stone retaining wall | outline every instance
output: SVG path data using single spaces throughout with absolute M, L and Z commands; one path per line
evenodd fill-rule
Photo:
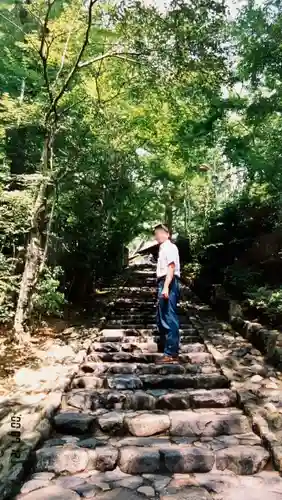
M 245 319 L 239 302 L 234 300 L 228 296 L 220 284 L 218 292 L 216 288 L 211 299 L 211 305 L 216 309 L 224 308 L 224 312 L 228 311 L 229 321 L 232 327 L 242 335 L 246 339 L 250 342 L 265 355 L 267 361 L 280 370 L 282 370 L 282 332 L 278 330 L 269 328 L 259 323 Z M 189 286 L 186 279 L 184 283 Z
M 268 362 L 269 362 L 275 366 L 280 370 L 282 369 L 282 332 L 277 330 L 269 329 L 259 323 L 246 320 L 241 317 L 231 316 L 230 319 L 230 323 L 235 330 L 239 332 L 242 336 L 248 340 L 258 349 L 264 354 Z
M 230 389 L 236 391 L 239 405 L 250 419 L 254 431 L 259 435 L 271 454 L 274 464 L 278 471 L 282 474 L 282 446 L 281 427 L 282 423 L 281 408 L 281 373 L 277 372 L 273 366 L 264 364 L 263 359 L 258 350 L 252 347 L 251 343 L 246 344 L 245 340 L 228 325 L 215 321 L 213 326 L 211 317 L 204 320 L 198 315 L 190 320 L 201 335 L 207 349 L 230 382 Z

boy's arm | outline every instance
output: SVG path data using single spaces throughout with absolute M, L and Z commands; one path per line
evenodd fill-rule
M 162 293 L 162 296 L 167 299 L 168 299 L 169 295 L 169 286 L 172 280 L 173 280 L 175 268 L 175 263 L 173 262 L 171 262 L 168 266 L 167 274 L 166 277 Z
M 175 246 L 171 245 L 167 250 L 166 258 L 168 267 L 167 268 L 167 273 L 163 289 L 162 295 L 164 298 L 168 298 L 169 294 L 169 286 L 172 281 L 174 277 L 175 267 L 177 260 L 177 250 Z

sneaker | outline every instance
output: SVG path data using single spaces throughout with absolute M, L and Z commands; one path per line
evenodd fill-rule
M 170 356 L 164 355 L 155 362 L 158 364 L 172 364 L 179 363 L 179 361 L 178 356 Z

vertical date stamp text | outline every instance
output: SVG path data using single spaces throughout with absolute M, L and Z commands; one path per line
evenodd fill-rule
M 19 446 L 21 443 L 21 415 L 17 415 L 13 414 L 11 417 L 11 423 L 10 421 L 11 430 L 9 434 L 11 436 L 12 440 L 11 461 L 12 465 L 16 464 L 20 458 L 21 456 L 19 448 Z

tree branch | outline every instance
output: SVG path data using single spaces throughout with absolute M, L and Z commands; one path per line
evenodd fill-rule
M 18 25 L 3 14 L 0 11 L 0 17 L 1 17 L 7 21 L 9 23 L 14 26 L 14 27 L 25 35 L 25 33 L 23 29 Z
M 125 60 L 129 62 L 139 63 L 136 59 L 133 59 L 126 56 L 134 55 L 136 56 L 140 55 L 136 53 L 132 53 L 112 52 L 111 51 L 96 57 L 88 60 L 79 64 L 79 68 L 83 68 L 91 65 L 107 58 L 111 58 L 113 57 Z
M 39 53 L 42 63 L 43 67 L 43 71 L 45 83 L 51 104 L 53 101 L 53 96 L 51 91 L 48 73 L 48 69 L 47 65 L 49 52 L 46 36 L 48 32 L 48 27 L 49 17 L 52 7 L 56 0 L 52 1 L 48 0 L 47 10 L 45 15 L 44 22 L 42 29 L 42 35 Z M 57 119 L 57 113 L 55 108 L 54 111 Z
M 42 273 L 47 259 L 49 243 L 52 225 L 53 224 L 54 212 L 57 200 L 55 196 L 54 196 L 52 204 L 51 211 L 49 216 L 49 220 L 47 225 L 46 238 L 44 249 L 40 266 L 39 271 L 40 275 Z
M 57 73 L 55 80 L 53 84 L 53 88 L 55 86 L 63 69 L 67 52 L 70 39 L 71 35 L 72 34 L 75 21 L 76 20 L 74 20 L 69 30 L 66 42 L 64 48 L 61 61 L 60 67 Z
M 95 78 L 95 82 L 97 94 L 98 100 L 99 106 L 101 102 L 101 97 L 99 85 L 99 77 L 100 77 L 103 64 L 103 60 L 101 60 L 100 63 L 98 71 L 95 75 L 94 78 Z
M 63 109 L 61 109 L 61 112 L 59 114 L 59 118 L 63 116 L 66 112 L 75 107 L 79 104 L 85 101 L 85 95 L 84 97 L 76 101 Z
M 13 26 L 25 36 L 26 36 L 26 34 L 24 30 L 14 22 L 0 12 L 0 17 L 1 17 Z M 35 50 L 37 51 L 37 47 L 30 41 L 30 43 Z
M 64 94 L 68 87 L 76 72 L 79 67 L 79 64 L 82 58 L 89 41 L 89 37 L 92 21 L 92 15 L 93 7 L 98 0 L 90 0 L 88 8 L 88 16 L 87 27 L 83 43 L 76 60 L 65 81 L 61 89 L 57 95 L 53 100 L 49 109 L 46 114 L 45 121 L 46 122 L 50 116 L 52 112 L 56 110 L 56 106 L 59 101 Z

